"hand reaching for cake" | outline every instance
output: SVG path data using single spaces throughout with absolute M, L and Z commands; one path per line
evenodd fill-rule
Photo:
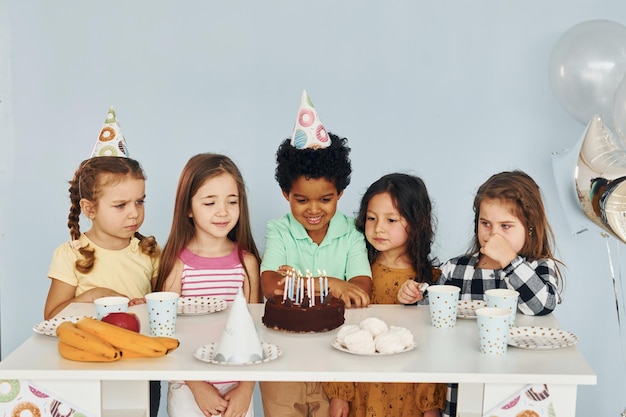
M 370 303 L 371 279 L 365 276 L 357 276 L 347 282 L 336 278 L 329 278 L 329 291 L 333 296 L 342 300 L 345 304 L 346 308 L 357 307 L 355 308 L 367 307 Z M 367 288 L 367 291 L 363 288 Z

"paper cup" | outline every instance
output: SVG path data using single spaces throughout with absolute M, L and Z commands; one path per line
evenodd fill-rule
M 174 336 L 177 313 L 177 309 L 179 294 L 174 292 L 153 292 L 145 296 L 147 307 L 150 332 L 151 336 L 165 336 L 169 337 Z
M 508 322 L 511 314 L 508 309 L 489 307 L 485 307 L 476 310 L 477 322 L 479 333 L 479 345 L 481 353 L 491 355 L 505 355 L 507 348 L 509 329 Z
M 108 297 L 103 297 L 93 300 L 96 308 L 96 315 L 98 320 L 101 320 L 105 316 L 110 313 L 115 312 L 127 312 L 128 308 L 129 298 L 120 296 L 112 296 Z
M 493 289 L 485 291 L 485 298 L 487 303 L 487 307 L 505 308 L 511 312 L 511 316 L 509 322 L 509 327 L 513 327 L 515 323 L 519 292 L 508 289 Z
M 452 285 L 432 285 L 428 287 L 429 309 L 430 307 L 431 322 L 432 326 L 436 328 L 447 329 L 454 328 L 456 323 L 459 296 L 460 288 Z

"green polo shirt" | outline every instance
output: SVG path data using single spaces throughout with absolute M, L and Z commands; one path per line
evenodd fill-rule
M 269 221 L 267 225 L 265 251 L 261 266 L 261 272 L 269 270 L 275 271 L 282 265 L 290 265 L 304 274 L 308 268 L 314 276 L 318 276 L 318 270 L 325 271 L 327 276 L 348 280 L 356 276 L 371 276 L 371 270 L 367 256 L 364 235 L 356 229 L 353 218 L 348 217 L 337 211 L 331 220 L 326 235 L 320 245 L 315 244 L 307 233 L 305 228 L 289 213 L 280 218 Z

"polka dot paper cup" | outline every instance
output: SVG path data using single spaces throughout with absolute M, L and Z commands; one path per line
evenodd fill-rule
M 455 327 L 456 323 L 459 296 L 460 288 L 452 285 L 432 285 L 428 287 L 429 308 L 430 308 L 431 323 L 433 327 L 441 329 L 450 329 Z
M 510 319 L 511 313 L 508 309 L 491 307 L 484 307 L 476 310 L 479 338 L 479 344 L 481 353 L 491 355 L 504 355 L 507 351 L 507 347 L 509 331 L 509 327 L 508 323 Z
M 128 308 L 129 298 L 120 296 L 111 296 L 107 297 L 103 297 L 93 300 L 96 308 L 96 315 L 98 320 L 101 320 L 105 316 L 110 313 L 117 312 L 127 312 Z
M 151 336 L 164 336 L 171 337 L 174 335 L 176 322 L 179 294 L 174 292 L 153 292 L 145 296 L 147 307 L 150 332 Z
M 518 301 L 519 292 L 508 289 L 493 289 L 485 291 L 485 296 L 487 304 L 487 307 L 493 307 L 508 309 L 511 313 L 509 321 L 509 327 L 513 327 L 515 323 Z

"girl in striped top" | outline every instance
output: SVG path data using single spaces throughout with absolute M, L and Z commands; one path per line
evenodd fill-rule
M 259 278 L 259 254 L 252 235 L 245 186 L 241 173 L 232 160 L 224 155 L 206 153 L 193 156 L 182 170 L 177 189 L 172 226 L 168 240 L 164 247 L 156 289 L 177 292 L 183 297 L 209 296 L 223 298 L 231 303 L 241 287 L 248 302 L 257 303 L 261 301 Z M 202 417 L 220 415 L 228 411 L 228 416 L 252 416 L 252 397 L 254 382 L 237 382 L 173 381 L 169 383 L 168 398 L 168 412 L 170 417 Z

